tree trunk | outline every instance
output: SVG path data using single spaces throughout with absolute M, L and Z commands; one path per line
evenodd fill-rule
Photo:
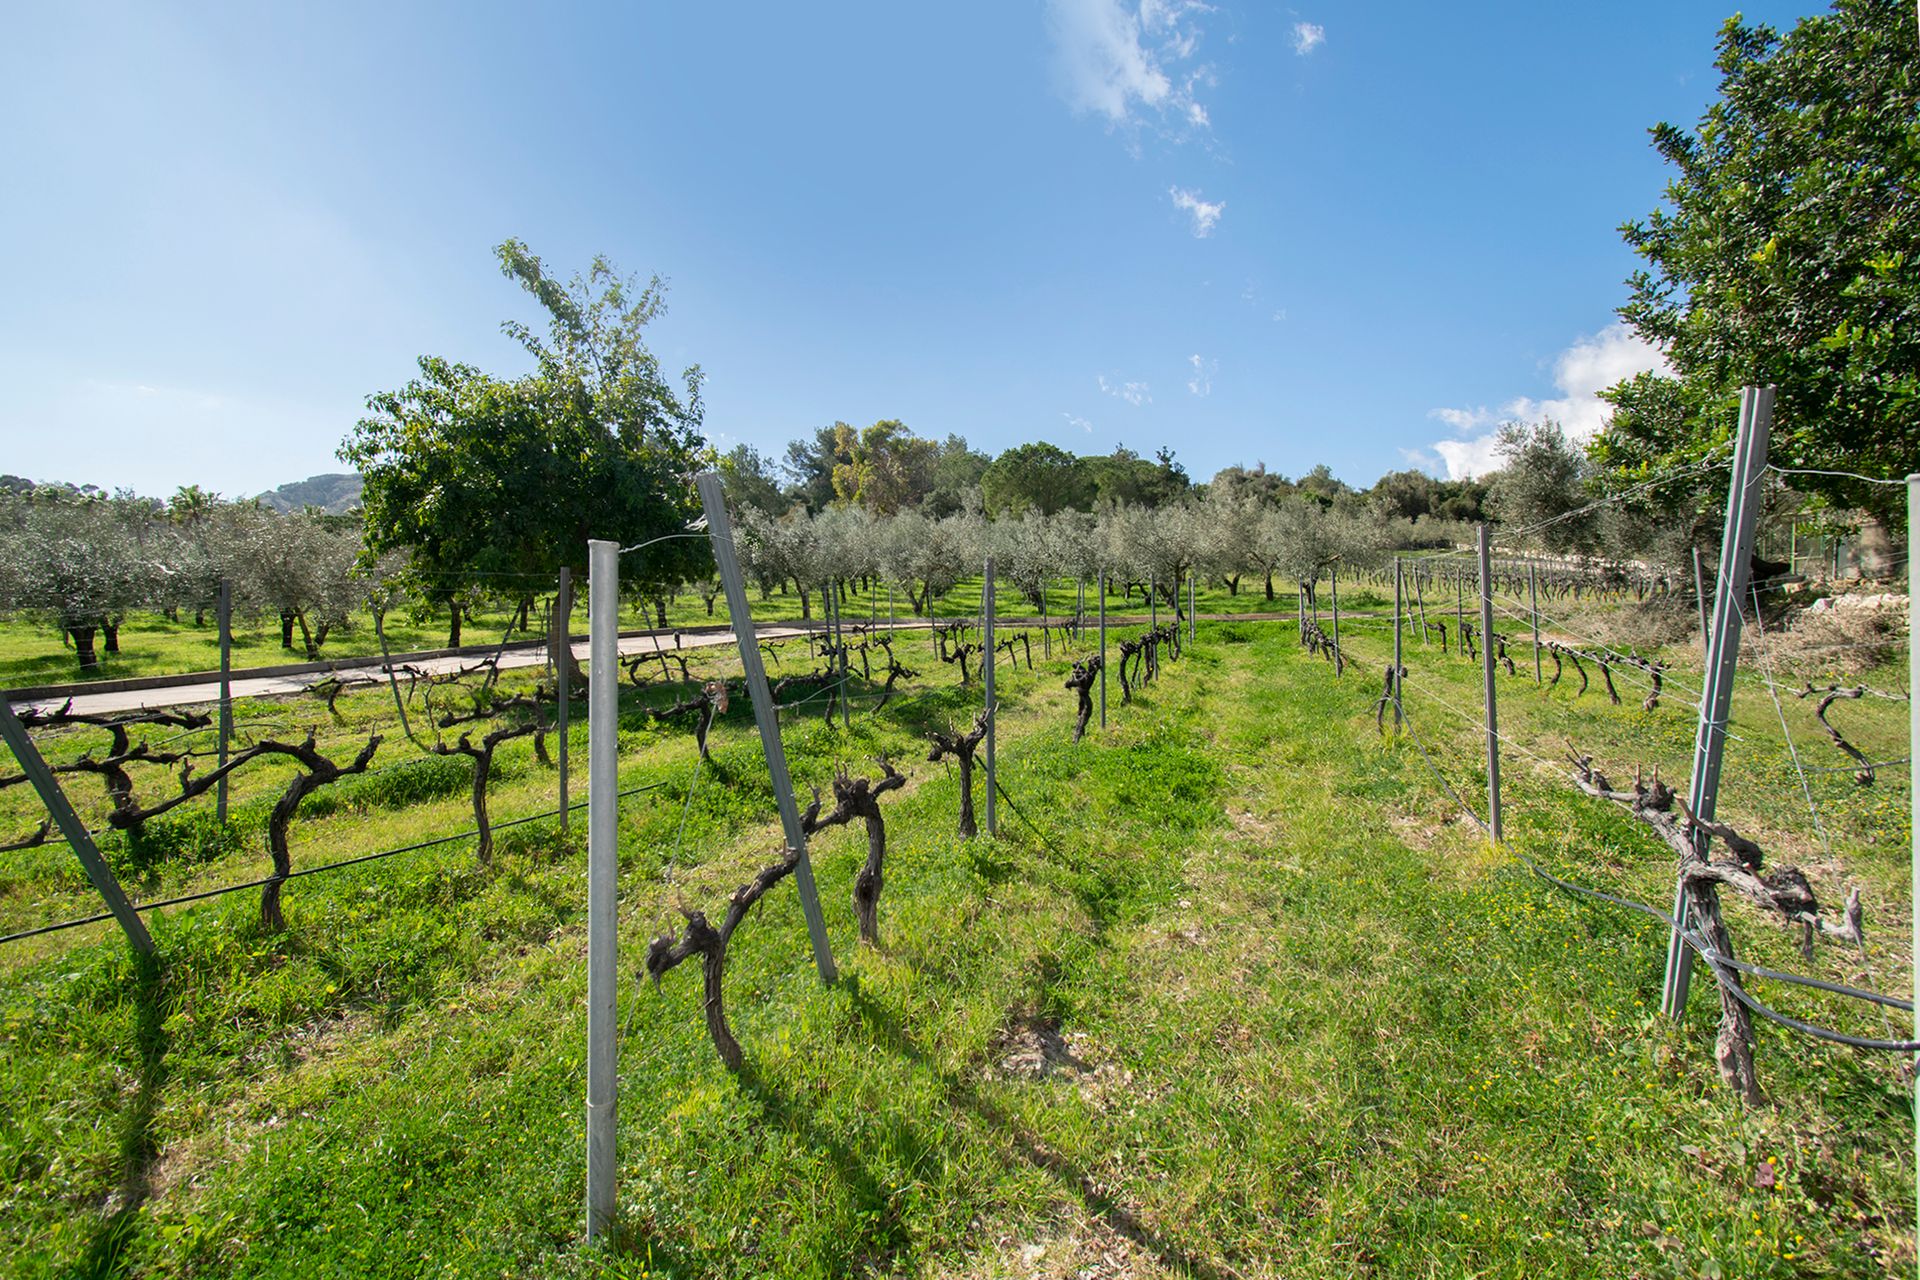
M 96 628 L 92 626 L 71 627 L 67 630 L 72 637 L 80 669 L 88 670 L 98 667 L 99 660 L 95 647 Z
M 317 661 L 318 651 L 307 624 L 303 610 L 295 610 L 295 617 L 301 634 L 304 650 L 308 661 Z
M 547 641 L 549 661 L 555 671 L 557 680 L 566 680 L 569 688 L 576 690 L 584 688 L 586 682 L 572 648 L 571 637 L 571 617 L 574 606 L 574 590 L 570 574 L 557 591 L 550 617 Z
M 293 635 L 294 627 L 294 616 L 291 610 L 282 609 L 280 615 L 282 642 L 282 648 L 290 650 L 294 647 Z
M 282 885 L 291 872 L 288 830 L 304 796 L 316 781 L 312 774 L 297 773 L 271 811 L 267 834 L 268 847 L 272 858 L 273 874 L 264 886 L 261 907 L 263 928 L 269 932 L 280 932 L 286 927 L 280 904 Z
M 120 650 L 118 640 L 119 624 L 110 621 L 103 624 L 102 629 L 104 637 L 103 651 L 110 654 L 118 654 Z
M 1864 515 L 1855 547 L 1859 557 L 1863 576 L 1872 579 L 1886 579 L 1894 576 L 1896 572 L 1894 549 L 1890 531 L 1882 521 L 1871 515 Z M 1909 530 L 1909 542 L 1913 537 L 1913 532 Z
M 809 592 L 803 587 L 797 587 L 802 609 L 802 620 L 809 620 L 811 616 Z
M 975 815 L 972 787 L 973 759 L 971 751 L 958 753 L 960 800 L 958 834 L 963 837 L 975 837 L 978 831 Z
M 860 940 L 878 948 L 877 917 L 877 903 L 883 887 L 883 867 L 886 850 L 884 824 L 877 812 L 868 814 L 865 819 L 869 843 L 869 855 L 856 877 L 853 898 Z
M 667 610 L 667 602 L 664 598 L 656 597 L 654 601 L 655 615 L 655 621 L 658 629 L 664 630 L 669 626 Z
M 493 847 L 492 831 L 487 804 L 487 786 L 493 759 L 493 748 L 488 746 L 475 756 L 472 783 L 472 802 L 476 818 L 477 839 L 477 860 L 482 867 L 490 864 Z
M 1276 600 L 1273 574 L 1270 570 L 1265 573 L 1265 599 L 1270 602 Z
M 456 601 L 451 603 L 450 610 L 450 623 L 447 644 L 447 648 L 458 648 L 461 644 L 463 613 L 462 605 Z

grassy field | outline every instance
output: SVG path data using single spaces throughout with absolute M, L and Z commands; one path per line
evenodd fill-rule
M 466 840 L 289 884 L 286 934 L 263 935 L 251 892 L 156 914 L 160 966 L 136 965 L 107 925 L 42 936 L 0 950 L 0 1238 L 11 1275 L 1226 1276 L 1879 1276 L 1915 1266 L 1911 1085 L 1892 1056 L 1833 1049 L 1762 1025 L 1756 1055 L 1769 1106 L 1744 1110 L 1718 1083 L 1710 1056 L 1716 1003 L 1703 980 L 1682 1026 L 1657 1015 L 1665 934 L 1641 916 L 1563 896 L 1487 845 L 1447 789 L 1483 806 L 1476 665 L 1410 642 L 1407 710 L 1422 744 L 1376 734 L 1372 706 L 1390 645 L 1383 625 L 1348 621 L 1346 677 L 1298 649 L 1291 623 L 1216 622 L 1129 707 L 1111 684 L 1108 728 L 1073 746 L 1063 658 L 1002 677 L 1000 838 L 958 839 L 954 778 L 925 759 L 924 730 L 968 717 L 979 693 L 928 659 L 911 696 L 843 731 L 804 709 L 785 734 L 796 780 L 816 785 L 887 752 L 912 779 L 886 802 L 890 848 L 877 949 L 855 945 L 849 893 L 866 841 L 842 829 L 815 841 L 815 865 L 843 980 L 819 984 L 791 883 L 776 888 L 735 937 L 726 995 L 749 1069 L 727 1074 L 702 1032 L 698 975 L 677 969 L 655 990 L 639 974 L 645 943 L 690 904 L 714 913 L 779 839 L 751 717 L 736 705 L 697 781 L 691 735 L 623 709 L 621 784 L 662 784 L 622 805 L 620 1238 L 604 1253 L 582 1243 L 585 857 L 548 822 L 513 828 L 484 869 Z M 1554 763 L 1571 740 L 1619 778 L 1643 763 L 1683 777 L 1693 728 L 1679 667 L 1658 710 L 1560 687 L 1536 690 L 1528 663 L 1500 684 L 1509 844 L 1575 880 L 1665 906 L 1672 860 L 1621 812 L 1575 793 Z M 1766 687 L 1749 678 L 1740 689 L 1720 814 L 1803 868 L 1829 905 L 1853 882 L 1867 900 L 1870 958 L 1821 947 L 1812 973 L 1911 991 L 1905 768 L 1860 788 L 1843 772 L 1809 774 L 1825 840 L 1816 835 Z M 242 708 L 283 737 L 312 725 L 336 756 L 384 727 L 381 773 L 320 793 L 295 828 L 296 866 L 415 841 L 468 826 L 465 761 L 424 759 L 398 741 L 385 692 Z M 231 832 L 195 818 L 156 819 L 142 845 L 107 844 L 138 898 L 257 877 L 265 811 L 284 774 L 263 768 L 237 789 Z M 96 909 L 62 846 L 0 855 L 0 931 Z M 502 749 L 495 819 L 552 805 L 553 777 L 523 741 Z M 1848 735 L 1877 760 L 1905 754 L 1905 704 L 1870 699 L 1846 708 Z M 1769 986 L 1781 1008 L 1861 1034 L 1905 1034 L 1911 1020 Z M 1803 970 L 1792 937 L 1735 904 L 1729 924 L 1748 959 Z M 1807 764 L 1838 764 L 1804 701 L 1783 708 Z M 0 791 L 0 840 L 29 828 L 25 787 Z M 50 758 L 72 759 L 79 737 L 48 742 Z

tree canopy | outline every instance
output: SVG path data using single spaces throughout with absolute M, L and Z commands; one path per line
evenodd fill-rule
M 539 301 L 547 321 L 545 333 L 514 320 L 502 327 L 534 356 L 536 372 L 508 380 L 436 356 L 420 358 L 420 376 L 399 390 L 376 394 L 339 453 L 363 473 L 367 556 L 403 549 L 411 576 L 437 598 L 492 575 L 553 573 L 564 565 L 584 569 L 588 538 L 639 542 L 680 531 L 699 511 L 690 478 L 708 454 L 701 435 L 700 369 L 687 368 L 676 391 L 643 341 L 643 330 L 665 307 L 659 279 L 640 287 L 599 256 L 585 275 L 562 282 L 518 240 L 498 249 L 501 268 Z M 623 582 L 641 589 L 668 587 L 709 570 L 709 550 L 700 539 L 675 539 L 622 563 Z
M 1830 13 L 1803 19 L 1784 37 L 1770 27 L 1729 20 L 1719 38 L 1720 94 L 1692 132 L 1665 122 L 1651 130 L 1656 150 L 1677 172 L 1665 190 L 1666 207 L 1622 227 L 1622 235 L 1647 264 L 1628 279 L 1632 297 L 1619 313 L 1641 336 L 1663 348 L 1673 373 L 1628 379 L 1608 393 L 1617 408 L 1611 427 L 1594 443 L 1594 456 L 1621 485 L 1708 454 L 1731 435 L 1739 387 L 1768 383 L 1778 386 L 1770 459 L 1783 467 L 1844 470 L 1897 479 L 1915 465 L 1920 413 L 1920 38 L 1909 0 L 1836 0 Z M 1794 486 L 1836 507 L 1860 508 L 1889 523 L 1900 522 L 1903 493 L 1838 477 L 1805 477 Z

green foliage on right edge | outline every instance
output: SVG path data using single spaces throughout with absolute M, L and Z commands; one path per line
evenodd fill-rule
M 1779 386 L 1771 455 L 1782 466 L 1846 470 L 1897 479 L 1920 462 L 1920 381 L 1920 36 L 1909 0 L 1836 0 L 1830 14 L 1803 19 L 1786 35 L 1731 19 L 1720 34 L 1721 94 L 1692 133 L 1665 122 L 1651 130 L 1657 151 L 1679 171 L 1665 191 L 1668 207 L 1622 227 L 1624 238 L 1648 263 L 1629 280 L 1633 296 L 1619 313 L 1640 335 L 1665 349 L 1675 376 L 1640 375 L 1609 392 L 1619 411 L 1594 447 L 1596 459 L 1624 484 L 1702 456 L 1729 438 L 1739 386 L 1771 383 Z M 1794 486 L 1836 507 L 1861 509 L 1892 526 L 1904 523 L 1899 489 L 1815 476 Z

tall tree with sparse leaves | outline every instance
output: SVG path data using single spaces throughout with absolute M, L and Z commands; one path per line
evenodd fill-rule
M 564 565 L 584 573 L 589 538 L 633 544 L 681 533 L 701 510 L 690 480 L 710 454 L 701 435 L 701 370 L 690 366 L 675 388 L 643 341 L 643 330 L 664 311 L 664 289 L 657 277 L 642 287 L 597 256 L 586 274 L 563 281 L 521 242 L 509 239 L 497 249 L 501 270 L 538 300 L 545 315 L 545 333 L 515 320 L 502 325 L 536 360 L 536 372 L 510 381 L 435 356 L 420 359 L 421 376 L 400 390 L 375 395 L 339 455 L 363 472 L 368 557 L 404 548 L 419 584 L 434 593 L 504 575 L 551 575 Z M 712 570 L 710 552 L 703 538 L 672 538 L 621 560 L 622 585 L 640 591 L 663 590 Z M 557 600 L 549 642 L 558 668 L 578 678 L 566 634 L 572 599 Z

